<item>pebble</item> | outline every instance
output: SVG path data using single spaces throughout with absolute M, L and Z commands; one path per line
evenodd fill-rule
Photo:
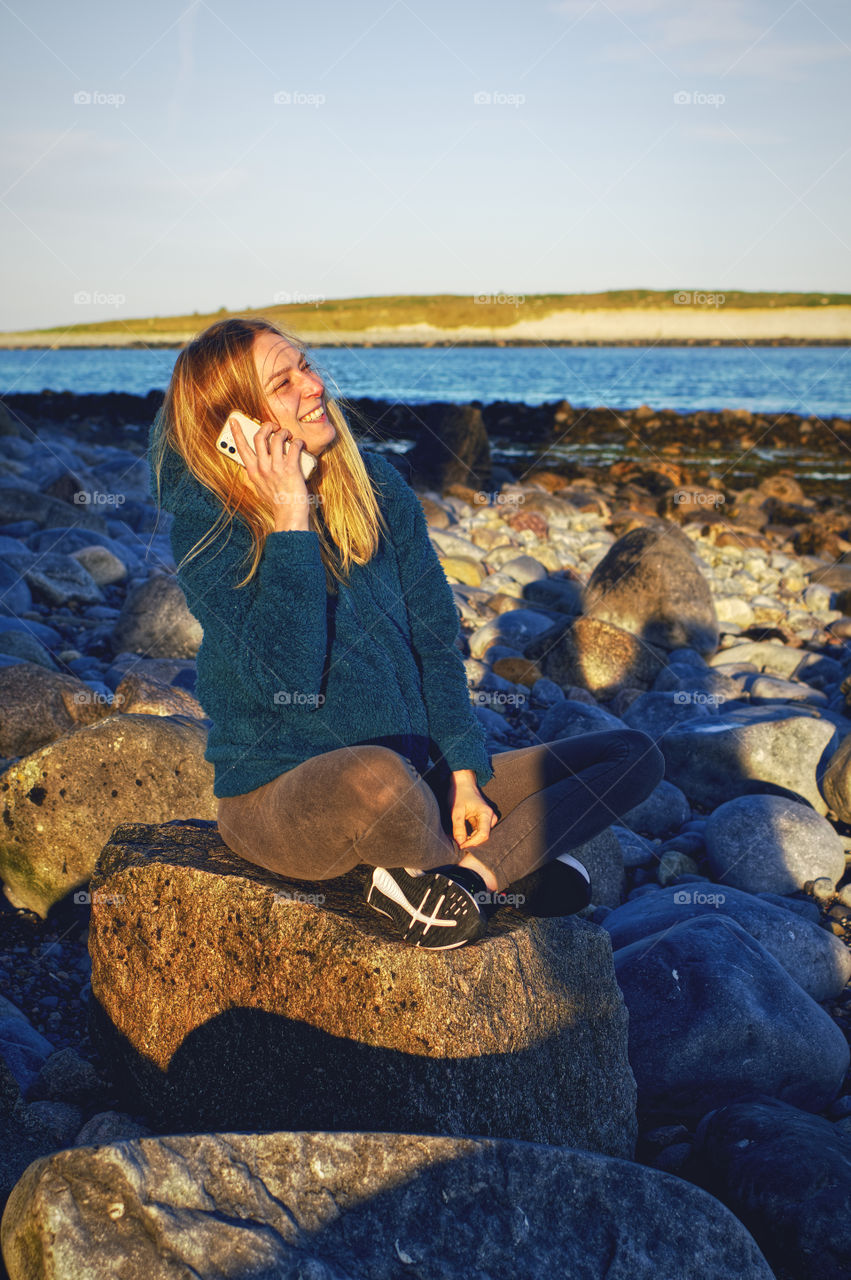
M 706 843 L 710 872 L 719 882 L 753 893 L 765 891 L 782 894 L 801 889 L 811 880 L 819 886 L 818 894 L 823 900 L 834 893 L 836 883 L 846 869 L 841 839 L 830 823 L 805 804 L 778 795 L 745 795 L 724 803 L 715 809 L 707 824 Z

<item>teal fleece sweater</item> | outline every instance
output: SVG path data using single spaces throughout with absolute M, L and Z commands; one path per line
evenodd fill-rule
M 471 704 L 463 661 L 455 642 L 461 625 L 452 592 L 430 540 L 422 505 L 398 471 L 381 454 L 361 452 L 390 532 L 389 541 L 382 529 L 379 548 L 367 566 L 353 565 L 349 585 L 328 593 L 316 531 L 270 532 L 256 574 L 245 588 L 234 587 L 248 572 L 249 527 L 236 515 L 230 535 L 223 534 L 177 573 L 189 608 L 204 630 L 197 658 L 196 696 L 212 723 L 204 758 L 214 766 L 214 793 L 218 798 L 248 793 L 313 756 L 345 746 L 372 743 L 396 749 L 422 773 L 431 761 L 451 771 L 472 768 L 481 787 L 493 776 L 484 729 Z M 168 448 L 161 476 L 162 508 L 175 513 L 169 536 L 176 564 L 213 525 L 222 508 L 218 498 L 192 475 L 177 452 Z M 156 484 L 151 470 L 151 493 L 156 498 Z

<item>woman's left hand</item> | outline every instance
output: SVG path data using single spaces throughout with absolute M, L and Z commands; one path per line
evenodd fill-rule
M 460 849 L 468 849 L 483 844 L 488 840 L 491 828 L 498 822 L 498 817 L 478 788 L 475 782 L 460 780 L 453 775 L 449 784 L 449 799 L 453 836 Z M 466 826 L 467 821 L 472 826 L 472 833 L 468 836 Z

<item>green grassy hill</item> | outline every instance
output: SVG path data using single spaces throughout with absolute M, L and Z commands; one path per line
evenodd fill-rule
M 444 330 L 463 326 L 501 327 L 522 319 L 539 319 L 563 310 L 616 309 L 676 309 L 676 291 L 625 290 L 582 294 L 517 295 L 518 305 L 500 300 L 484 301 L 470 295 L 409 295 L 326 300 L 322 302 L 267 306 L 228 312 L 224 307 L 217 312 L 114 320 L 26 331 L 43 335 L 137 335 L 143 339 L 155 339 L 159 333 L 192 335 L 217 319 L 230 315 L 265 317 L 296 331 L 361 331 L 371 327 L 393 328 L 425 323 Z M 699 291 L 713 298 L 723 292 L 725 309 L 781 307 L 851 306 L 851 294 L 730 292 L 706 290 Z M 512 298 L 516 295 L 501 294 L 497 298 Z

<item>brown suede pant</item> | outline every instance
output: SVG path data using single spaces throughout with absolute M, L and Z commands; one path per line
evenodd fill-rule
M 225 844 L 242 858 L 285 876 L 314 882 L 340 876 L 358 865 L 428 869 L 459 862 L 464 855 L 453 838 L 448 802 L 448 773 L 433 766 L 422 776 L 406 758 L 386 746 L 364 745 L 337 749 L 315 756 L 251 792 L 218 800 L 218 829 Z M 645 798 L 664 776 L 664 758 L 651 738 L 638 730 L 614 729 L 561 739 L 491 755 L 494 777 L 480 790 L 499 817 L 486 841 L 467 850 L 493 871 L 499 890 L 596 835 Z

